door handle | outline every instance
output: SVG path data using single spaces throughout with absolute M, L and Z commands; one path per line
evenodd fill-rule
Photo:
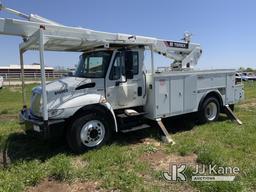
M 138 87 L 137 91 L 137 95 L 140 96 L 142 96 L 142 87 Z

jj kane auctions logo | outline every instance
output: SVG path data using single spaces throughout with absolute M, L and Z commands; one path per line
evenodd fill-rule
M 187 181 L 185 180 L 190 179 L 193 181 L 234 181 L 235 177 L 235 175 L 239 174 L 240 170 L 238 167 L 231 167 L 227 166 L 225 167 L 214 165 L 207 165 L 209 166 L 203 165 L 195 165 L 194 170 L 192 173 L 192 177 L 190 173 L 191 178 L 188 178 L 188 174 L 186 174 L 187 165 L 183 163 L 184 164 L 178 164 L 180 165 L 170 163 L 169 170 L 168 172 L 163 172 L 163 176 L 165 180 L 170 181 Z

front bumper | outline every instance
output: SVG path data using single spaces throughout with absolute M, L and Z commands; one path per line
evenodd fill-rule
M 54 136 L 58 136 L 63 134 L 63 132 L 65 125 L 65 121 L 64 119 L 50 120 L 45 121 L 41 118 L 35 116 L 31 113 L 29 109 L 25 108 L 24 108 L 20 111 L 19 116 L 19 118 L 20 124 L 24 124 L 26 126 L 22 127 L 26 130 L 24 131 L 33 131 L 38 133 L 46 138 Z

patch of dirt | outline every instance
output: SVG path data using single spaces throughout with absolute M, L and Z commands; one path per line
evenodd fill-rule
M 143 138 L 138 140 L 137 140 L 133 142 L 134 141 L 129 142 L 129 145 L 133 148 L 137 148 L 139 144 L 140 145 L 145 145 L 143 146 L 148 145 L 150 145 L 155 147 L 158 148 L 161 146 L 161 142 L 153 138 Z
M 145 145 L 151 145 L 156 147 L 160 147 L 161 146 L 161 142 L 156 140 L 157 139 L 149 138 L 145 138 L 141 140 L 141 144 L 142 143 Z
M 167 154 L 160 150 L 157 151 L 152 153 L 144 153 L 140 158 L 141 161 L 147 161 L 154 170 L 161 171 L 169 171 L 169 168 L 170 164 L 180 164 L 184 163 L 191 166 L 196 164 L 197 155 L 196 154 L 192 154 L 184 156 L 180 156 L 176 154 Z M 147 182 L 151 184 L 159 187 L 165 190 L 160 190 L 163 191 L 172 191 L 174 192 L 177 191 L 195 192 L 199 191 L 188 184 L 190 183 L 184 182 L 168 182 L 163 179 L 159 180 L 153 179 L 150 176 L 149 178 L 144 175 L 143 178 L 144 178 L 144 182 L 147 183 Z
M 245 102 L 239 105 L 241 108 L 245 108 L 246 109 L 251 108 L 255 108 L 256 106 L 256 99 L 250 99 L 252 100 L 248 100 L 248 102 Z
M 76 168 L 78 169 L 85 168 L 87 165 L 88 167 L 88 162 L 84 160 L 80 159 L 82 158 L 78 156 L 79 157 L 74 157 L 72 161 L 72 165 Z
M 0 114 L 0 120 L 17 120 L 18 118 L 17 114 Z
M 145 161 L 149 162 L 149 163 L 153 169 L 160 171 L 168 171 L 169 169 L 170 164 L 181 164 L 183 163 L 187 165 L 191 166 L 196 164 L 197 155 L 193 153 L 193 154 L 188 155 L 184 156 L 180 156 L 176 154 L 167 154 L 160 150 L 153 153 L 144 153 L 140 158 L 141 161 Z
M 191 186 L 190 186 L 188 182 L 169 182 L 163 181 L 165 182 L 161 182 L 157 181 L 159 182 L 154 182 L 154 185 L 158 185 L 156 186 L 160 187 L 160 192 L 167 192 L 165 191 L 172 192 L 198 192 L 200 191 L 196 189 Z M 151 183 L 152 185 L 152 182 Z
M 241 104 L 240 107 L 245 109 L 254 108 L 256 107 L 256 102 L 254 103 L 249 103 Z
M 98 182 L 87 181 L 83 182 L 75 182 L 70 184 L 66 182 L 60 182 L 53 180 L 45 180 L 36 186 L 27 188 L 26 192 L 46 192 L 44 191 L 51 192 L 102 192 L 107 191 L 102 189 L 101 189 Z
M 11 92 L 20 92 L 21 94 L 21 87 L 17 86 L 10 86 L 9 89 Z

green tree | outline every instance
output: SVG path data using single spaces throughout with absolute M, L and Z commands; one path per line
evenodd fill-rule
M 254 69 L 253 69 L 249 67 L 245 70 L 248 72 L 254 72 Z
M 245 69 L 244 67 L 240 67 L 238 70 L 242 72 L 246 70 Z

